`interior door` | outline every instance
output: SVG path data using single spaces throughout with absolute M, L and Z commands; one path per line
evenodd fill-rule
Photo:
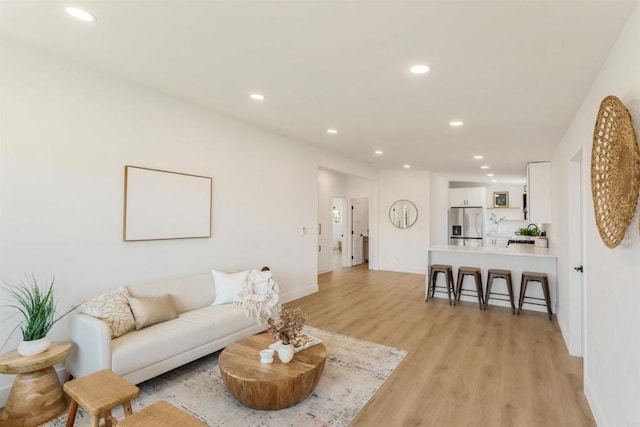
M 368 233 L 368 199 L 351 199 L 352 229 L 352 261 L 351 265 L 354 266 L 362 264 L 364 260 L 363 251 L 364 235 Z
M 585 275 L 583 265 L 583 251 L 584 221 L 582 175 L 582 149 L 569 162 L 568 178 L 569 200 L 569 234 L 571 238 L 569 244 L 569 256 L 570 262 L 569 269 L 569 323 L 570 323 L 569 351 L 572 355 L 585 357 L 585 364 L 587 359 L 585 352 L 585 331 L 586 327 L 585 320 L 586 298 Z

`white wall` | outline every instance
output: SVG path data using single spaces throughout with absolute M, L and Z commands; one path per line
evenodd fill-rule
M 357 171 L 361 176 L 376 176 L 370 167 L 264 131 L 179 100 L 6 40 L 2 40 L 0 79 L 2 97 L 0 145 L 0 278 L 14 280 L 26 273 L 36 273 L 45 281 L 55 275 L 59 307 L 64 308 L 118 285 L 147 282 L 217 269 L 244 269 L 270 265 L 281 287 L 285 301 L 317 291 L 318 168 L 320 164 Z M 143 242 L 122 242 L 124 165 L 136 165 L 213 177 L 213 238 Z M 0 407 L 4 404 L 12 376 L 0 377 Z M 51 339 L 66 339 L 66 321 L 53 328 Z M 0 343 L 5 339 L 10 329 L 9 321 L 1 326 Z M 7 343 L 6 349 L 16 348 L 19 339 L 18 335 Z M 301 236 L 302 226 L 308 231 Z
M 429 243 L 431 222 L 430 221 L 430 185 L 431 173 L 427 171 L 403 171 L 381 170 L 379 176 L 379 247 L 379 268 L 383 270 L 422 273 L 426 273 L 427 253 Z M 411 200 L 416 206 L 418 211 L 418 217 L 414 226 L 406 229 L 401 229 L 392 225 L 389 219 L 389 208 L 396 201 L 401 199 Z
M 585 392 L 597 423 L 602 426 L 640 426 L 640 294 L 640 276 L 638 224 L 637 212 L 622 243 L 616 249 L 608 249 L 601 241 L 595 223 L 590 185 L 590 156 L 594 124 L 601 99 L 609 95 L 618 96 L 631 112 L 637 137 L 640 133 L 640 3 L 639 2 L 618 39 L 553 157 L 552 169 L 553 195 L 553 238 L 556 242 L 559 269 L 558 273 L 559 293 L 558 319 L 566 342 L 571 342 L 570 335 L 581 332 L 574 330 L 571 320 L 576 291 L 567 287 L 573 265 L 569 256 L 570 228 L 569 219 L 568 168 L 570 160 L 582 149 L 583 157 L 583 204 L 585 223 L 584 277 L 586 296 L 584 379 Z
M 430 179 L 430 193 L 429 197 L 430 207 L 430 238 L 429 245 L 448 245 L 448 218 L 449 196 L 449 182 L 442 176 L 432 173 Z

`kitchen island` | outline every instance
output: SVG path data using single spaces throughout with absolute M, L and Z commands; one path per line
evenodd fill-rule
M 428 252 L 428 266 L 435 264 L 447 264 L 453 266 L 454 282 L 456 281 L 458 268 L 462 266 L 481 268 L 483 287 L 486 293 L 488 269 L 502 269 L 511 270 L 514 295 L 514 302 L 517 308 L 521 282 L 521 275 L 523 271 L 546 273 L 548 277 L 551 297 L 552 312 L 556 313 L 557 295 L 557 259 L 552 250 L 547 248 L 539 248 L 532 245 L 508 248 L 496 247 L 479 247 L 445 245 L 431 247 Z M 539 298 L 544 298 L 541 286 L 536 283 L 529 283 L 527 290 L 527 296 Z M 506 286 L 503 280 L 496 279 L 492 287 L 492 294 L 496 293 L 507 294 Z M 525 302 L 523 309 L 546 312 L 546 307 Z M 489 305 L 494 305 L 510 307 L 510 303 L 493 298 L 489 301 Z M 473 297 L 462 296 L 460 300 L 478 303 L 477 299 Z M 444 286 L 444 280 L 443 275 L 438 275 L 438 286 Z M 442 293 L 437 290 L 435 297 L 447 298 L 446 292 Z M 425 282 L 425 298 L 429 282 L 428 272 Z M 471 289 L 469 279 L 465 279 L 465 289 Z

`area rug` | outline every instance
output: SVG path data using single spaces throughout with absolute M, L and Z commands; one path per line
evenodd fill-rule
M 131 404 L 135 412 L 159 400 L 165 400 L 187 412 L 211 426 L 258 426 L 262 427 L 303 426 L 347 426 L 355 417 L 400 364 L 406 355 L 405 351 L 306 326 L 303 331 L 321 339 L 327 348 L 327 359 L 323 375 L 311 395 L 297 406 L 277 411 L 261 411 L 242 406 L 226 389 L 218 369 L 218 352 L 176 369 L 139 385 L 141 393 Z M 76 425 L 90 425 L 90 418 L 83 410 L 78 410 Z M 65 426 L 66 414 L 45 425 L 51 427 Z M 116 418 L 121 419 L 123 411 L 119 408 L 113 411 Z

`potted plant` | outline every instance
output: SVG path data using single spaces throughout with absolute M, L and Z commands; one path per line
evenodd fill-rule
M 488 220 L 494 224 L 495 224 L 495 235 L 499 235 L 500 229 L 500 223 L 505 220 L 505 216 L 498 218 L 496 214 L 492 212 Z
M 21 315 L 23 318 L 8 336 L 2 348 L 19 327 L 22 334 L 22 341 L 19 345 L 17 350 L 20 355 L 27 356 L 36 354 L 46 351 L 50 345 L 47 335 L 54 324 L 60 320 L 76 308 L 75 306 L 59 316 L 56 311 L 56 302 L 54 298 L 54 278 L 48 287 L 41 288 L 35 276 L 32 276 L 30 280 L 26 280 L 14 285 L 4 281 L 5 289 L 13 301 L 7 306 L 18 310 L 13 316 Z
M 528 236 L 529 240 L 540 235 L 540 231 L 538 227 L 534 224 L 529 224 L 529 226 L 525 228 L 524 227 L 517 230 L 514 234 L 518 236 Z
M 293 358 L 294 350 L 292 343 L 301 331 L 305 320 L 300 314 L 301 308 L 290 308 L 283 305 L 279 316 L 275 317 L 271 317 L 267 319 L 267 330 L 275 339 L 280 341 L 280 345 L 276 348 L 279 357 L 282 362 L 287 363 Z

